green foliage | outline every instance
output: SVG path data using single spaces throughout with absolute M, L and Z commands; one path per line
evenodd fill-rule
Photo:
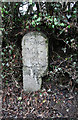
M 3 7 L 1 8 L 0 9 L 2 13 L 3 27 L 4 28 L 0 28 L 3 32 L 4 37 L 3 40 L 4 41 L 7 43 L 9 42 L 7 41 L 17 41 L 18 37 L 20 36 L 20 37 L 24 35 L 27 31 L 34 30 L 42 31 L 43 32 L 47 35 L 50 40 L 50 42 L 53 42 L 53 50 L 49 52 L 54 54 L 49 55 L 51 59 L 50 62 L 49 80 L 56 81 L 60 80 L 58 78 L 60 74 L 65 75 L 66 72 L 71 78 L 71 80 L 75 81 L 78 79 L 77 72 L 77 60 L 78 52 L 77 54 L 78 46 L 78 36 L 77 38 L 78 33 L 78 29 L 77 10 L 78 2 L 74 3 L 76 4 L 73 3 L 73 7 L 68 8 L 68 5 L 64 5 L 64 7 L 60 4 L 62 3 L 44 3 L 38 4 L 36 3 L 28 4 L 28 8 L 26 13 L 24 14 L 22 14 L 24 13 L 19 11 L 20 6 L 21 6 L 25 3 L 3 3 Z M 3 48 L 2 56 L 5 56 L 5 62 L 2 62 L 2 66 L 7 68 L 5 69 L 8 70 L 8 68 L 10 65 L 9 61 L 11 60 L 11 63 L 14 63 L 14 68 L 16 65 L 15 61 L 13 58 L 13 54 L 14 54 L 13 49 L 14 51 L 13 45 L 11 49 L 9 45 L 6 49 L 7 45 L 5 48 Z M 33 9 L 36 4 L 37 10 L 33 11 L 35 10 Z M 8 56 L 7 51 L 9 53 L 10 57 Z M 59 44 L 57 50 L 57 45 L 55 44 Z M 3 79 L 5 76 L 6 75 L 3 75 Z M 60 40 L 61 42 L 62 40 L 62 46 L 61 44 Z M 12 71 L 11 67 L 13 66 L 10 67 L 11 71 Z M 3 55 L 6 53 L 7 55 Z M 9 49 L 9 51 L 6 50 Z M 18 56 L 18 55 L 14 55 L 16 56 Z M 13 38 L 12 36 L 13 34 Z M 14 53 L 16 54 L 16 52 Z M 56 59 L 55 57 L 56 55 Z M 50 46 L 51 48 L 51 45 Z M 8 74 L 7 75 L 8 77 Z
M 14 43 L 10 43 L 9 41 L 9 45 L 8 43 L 5 48 L 4 46 L 1 53 L 2 57 L 2 75 L 1 75 L 3 80 L 6 84 L 6 86 L 9 82 L 10 83 L 17 81 L 20 81 L 21 79 L 21 71 L 22 59 L 20 55 L 21 51 L 20 53 L 20 49 L 19 51 Z

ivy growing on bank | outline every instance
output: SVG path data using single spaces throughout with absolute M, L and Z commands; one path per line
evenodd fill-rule
M 9 40 L 11 44 L 12 41 L 12 46 L 13 48 L 13 43 L 20 43 L 21 40 L 24 34 L 25 34 L 29 31 L 35 30 L 44 32 L 48 37 L 50 41 L 50 53 L 49 58 L 50 56 L 49 65 L 50 69 L 49 70 L 47 74 L 48 74 L 48 82 L 49 80 L 56 83 L 58 83 L 59 82 L 61 86 L 71 87 L 73 88 L 76 85 L 78 85 L 78 66 L 77 62 L 78 52 L 77 54 L 78 48 L 78 19 L 77 14 L 78 16 L 78 10 L 77 5 L 78 7 L 78 2 L 74 3 L 64 3 L 63 4 L 59 3 L 31 3 L 33 4 L 25 3 L 3 3 L 3 7 L 1 8 L 0 9 L 2 13 L 3 27 L 4 28 L 0 28 L 3 32 L 3 49 L 2 55 L 6 56 L 5 62 L 2 62 L 2 65 L 4 69 L 6 65 L 6 61 L 7 59 L 7 65 L 11 64 L 10 63 L 10 59 L 8 56 L 8 59 L 6 55 L 7 53 L 7 47 L 6 49 L 7 45 L 9 50 L 9 56 L 11 52 L 10 49 L 10 47 L 8 45 Z M 60 83 L 59 76 L 65 77 L 66 75 L 66 73 L 69 77 L 68 83 L 64 85 L 64 84 L 66 80 L 65 80 L 61 82 Z M 20 7 L 24 7 L 22 6 L 26 4 L 28 5 L 27 12 L 26 10 L 24 14 L 23 11 L 20 11 Z M 14 56 L 19 56 L 19 55 L 18 51 L 16 55 Z M 14 58 L 13 57 L 11 62 L 16 58 Z M 34 10 L 34 8 L 36 5 L 36 10 Z M 17 65 L 16 64 L 15 61 L 14 63 L 11 63 Z M 4 73 L 7 74 L 7 73 L 8 72 Z M 13 73 L 14 75 L 16 74 L 14 73 Z

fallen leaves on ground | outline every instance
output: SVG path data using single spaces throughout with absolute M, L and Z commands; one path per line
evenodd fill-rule
M 54 87 L 49 84 L 50 88 L 50 91 L 48 87 L 48 89 L 42 88 L 42 90 L 36 92 L 28 93 L 24 92 L 22 88 L 22 84 L 21 83 L 20 87 L 16 87 L 14 83 L 12 84 L 11 85 L 11 86 L 6 85 L 8 86 L 4 88 L 3 89 L 3 100 L 2 104 L 3 110 L 2 109 L 3 117 L 6 118 L 10 117 L 17 118 L 33 118 L 31 117 L 36 118 L 36 117 L 45 118 L 54 118 L 59 117 L 57 118 L 64 117 L 77 117 L 78 113 L 76 112 L 78 111 L 77 108 L 78 107 L 77 104 L 77 99 L 78 101 L 77 95 L 76 95 L 73 93 L 69 93 L 68 91 L 64 90 L 60 90 L 60 89 L 56 87 L 52 88 Z

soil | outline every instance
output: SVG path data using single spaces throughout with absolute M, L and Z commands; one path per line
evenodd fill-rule
M 2 115 L 4 119 L 7 118 L 23 118 L 21 119 L 26 118 L 35 119 L 35 118 L 39 119 L 37 118 L 76 118 L 77 120 L 78 116 L 78 101 L 77 88 L 75 88 L 74 92 L 71 92 L 67 89 L 63 89 L 58 86 L 59 85 L 54 85 L 50 82 L 46 83 L 48 84 L 43 83 L 43 85 L 40 91 L 29 93 L 24 92 L 22 87 L 22 83 L 18 83 L 14 82 L 13 83 L 9 83 L 8 85 L 3 87 L 3 91 L 2 106 Z

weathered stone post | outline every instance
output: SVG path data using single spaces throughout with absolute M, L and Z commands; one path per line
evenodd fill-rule
M 23 68 L 23 85 L 24 91 L 30 92 L 39 90 L 41 88 L 42 78 L 46 73 L 48 69 L 48 40 L 47 38 L 43 33 L 39 32 L 30 32 L 28 33 L 23 37 L 22 42 L 22 52 Z

